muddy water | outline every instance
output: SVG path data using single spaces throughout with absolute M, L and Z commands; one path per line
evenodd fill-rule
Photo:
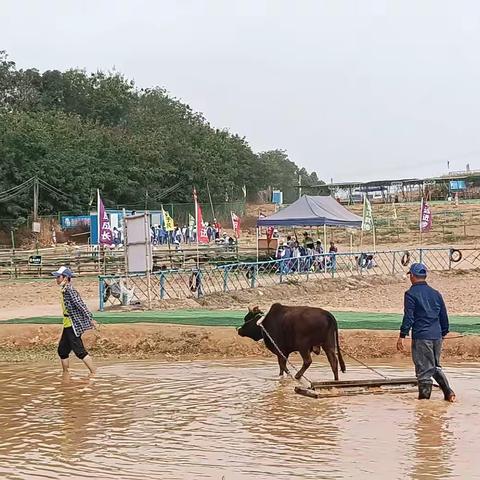
M 480 478 L 480 463 L 477 445 L 480 426 L 480 367 L 471 364 L 449 367 L 448 373 L 460 397 L 459 403 L 450 405 L 442 401 L 438 392 L 431 402 L 418 402 L 413 394 L 351 397 L 323 400 L 308 399 L 293 394 L 293 381 L 277 381 L 276 368 L 271 361 L 250 361 L 163 363 L 148 361 L 103 364 L 95 381 L 90 381 L 77 363 L 69 380 L 62 380 L 53 365 L 0 364 L 0 479 L 46 478 L 77 479 L 265 479 L 404 478 L 421 479 Z M 309 373 L 314 379 L 331 378 L 325 367 L 317 366 Z M 382 367 L 390 375 L 411 375 L 411 368 Z M 364 370 L 352 368 L 345 378 L 366 377 Z

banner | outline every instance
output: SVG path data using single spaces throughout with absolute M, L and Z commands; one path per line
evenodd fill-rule
M 193 229 L 195 226 L 195 220 L 194 215 L 193 217 L 190 213 L 188 216 L 188 221 L 189 227 Z
M 167 211 L 162 210 L 163 214 L 163 219 L 165 230 L 168 232 L 174 231 L 175 230 L 175 226 L 173 218 L 171 217 Z
M 237 239 L 240 238 L 240 218 L 233 212 L 231 212 L 232 225 L 234 232 L 235 236 Z
M 392 218 L 393 220 L 397 220 L 398 218 L 396 208 L 395 202 L 393 202 L 392 205 L 393 210 L 392 214 Z
M 245 183 L 242 188 L 244 198 L 248 197 L 247 196 L 247 191 Z
M 194 188 L 193 194 L 196 212 L 197 236 L 197 242 L 205 244 L 209 243 L 208 235 L 207 234 L 207 230 L 203 223 L 203 219 L 201 207 L 198 201 L 196 189 Z
M 422 199 L 421 207 L 420 222 L 420 232 L 422 233 L 430 231 L 430 230 L 432 226 L 432 213 L 430 207 L 427 202 L 426 202 Z
M 71 229 L 79 227 L 90 227 L 90 220 L 91 220 L 89 215 L 73 215 L 71 216 L 62 216 L 60 225 L 63 230 Z
M 99 245 L 112 245 L 113 241 L 112 232 L 108 215 L 106 211 L 102 200 L 100 196 L 99 190 L 97 190 L 97 204 L 98 226 L 98 241 Z
M 374 227 L 373 215 L 372 210 L 371 204 L 367 197 L 366 193 L 364 199 L 363 213 L 362 226 L 362 230 L 365 231 L 371 231 Z
M 267 238 L 268 243 L 273 237 L 274 228 L 273 226 L 269 226 L 266 232 Z

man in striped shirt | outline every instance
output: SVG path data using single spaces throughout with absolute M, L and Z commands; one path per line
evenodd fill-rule
M 92 315 L 78 293 L 73 287 L 71 281 L 73 273 L 69 268 L 62 266 L 57 271 L 52 273 L 61 289 L 61 302 L 63 314 L 63 329 L 58 348 L 58 354 L 61 360 L 62 368 L 64 373 L 69 373 L 69 355 L 73 351 L 78 358 L 83 361 L 92 375 L 96 370 L 91 357 L 85 349 L 81 336 L 85 331 L 96 327 L 97 323 L 93 319 Z

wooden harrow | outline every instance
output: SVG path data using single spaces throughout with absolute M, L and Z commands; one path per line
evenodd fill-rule
M 418 387 L 418 382 L 416 378 L 390 378 L 386 379 L 377 379 L 359 380 L 337 381 L 312 382 L 311 387 L 295 386 L 295 393 L 312 398 L 324 398 L 368 394 L 401 393 L 407 393 L 416 392 Z

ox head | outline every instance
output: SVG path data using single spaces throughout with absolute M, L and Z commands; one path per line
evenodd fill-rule
M 257 307 L 252 308 L 254 309 L 249 308 L 248 314 L 244 317 L 244 323 L 241 327 L 237 329 L 238 334 L 243 337 L 248 337 L 256 341 L 260 341 L 263 337 L 261 327 L 257 325 L 257 321 L 263 316 L 263 312 Z

